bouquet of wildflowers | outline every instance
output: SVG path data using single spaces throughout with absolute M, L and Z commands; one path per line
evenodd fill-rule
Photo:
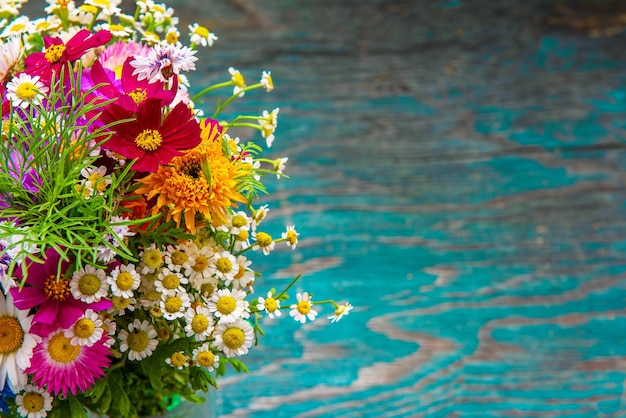
M 19 14 L 21 0 L 7 0 L 0 10 L 0 95 L 2 102 L 2 133 L 0 155 L 0 417 L 82 417 L 89 411 L 113 417 L 152 415 L 166 410 L 177 396 L 196 403 L 228 368 L 247 371 L 241 359 L 263 333 L 258 323 L 263 317 L 278 318 L 284 308 L 299 323 L 317 318 L 316 304 L 330 304 L 335 310 L 328 318 L 337 321 L 353 307 L 330 300 L 315 303 L 307 292 L 297 293 L 291 304 L 287 292 L 299 277 L 284 289 L 253 297 L 253 286 L 260 275 L 252 266 L 252 257 L 269 255 L 279 243 L 295 249 L 300 234 L 290 225 L 278 239 L 261 229 L 269 206 L 254 204 L 258 196 L 267 192 L 263 180 L 282 176 L 287 158 L 266 159 L 260 155 L 273 142 L 279 109 L 222 121 L 217 118 L 226 107 L 253 89 L 273 90 L 271 72 L 263 72 L 259 82 L 248 86 L 240 72 L 232 67 L 222 83 L 205 87 L 192 97 L 185 73 L 195 69 L 197 47 L 212 45 L 217 37 L 202 25 L 190 25 L 188 46 L 183 45 L 172 8 L 148 0 L 136 2 L 134 14 L 124 14 L 116 0 L 87 0 L 79 6 L 68 0 L 48 0 L 47 16 L 34 20 Z M 263 139 L 261 144 L 229 136 L 227 130 L 237 127 L 255 128 Z M 225 90 L 227 94 L 210 108 L 201 103 Z

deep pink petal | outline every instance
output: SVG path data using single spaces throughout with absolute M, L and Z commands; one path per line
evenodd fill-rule
M 33 321 L 42 323 L 47 324 L 53 324 L 57 319 L 59 311 L 59 302 L 48 300 L 40 306 L 34 316 Z
M 157 130 L 161 127 L 161 105 L 159 101 L 160 100 L 148 98 L 138 105 L 137 120 L 138 124 L 144 129 L 148 129 Z
M 10 292 L 13 298 L 13 303 L 18 309 L 23 310 L 27 310 L 42 304 L 47 300 L 41 288 L 25 287 L 20 290 L 19 288 L 11 288 Z
M 59 312 L 59 321 L 62 327 L 66 329 L 72 326 L 85 311 L 85 309 L 82 309 L 79 305 L 72 303 L 65 303 L 61 308 Z

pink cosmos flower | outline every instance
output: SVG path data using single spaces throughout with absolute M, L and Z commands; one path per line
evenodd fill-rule
M 65 66 L 64 75 L 65 82 L 69 82 L 69 66 L 64 64 L 70 63 L 79 59 L 90 49 L 104 45 L 110 41 L 112 37 L 111 32 L 103 30 L 93 34 L 84 28 L 78 32 L 69 40 L 65 43 L 59 38 L 44 37 L 45 51 L 32 53 L 25 58 L 25 72 L 31 75 L 38 75 L 45 84 L 49 85 L 53 74 L 56 73 L 56 78 L 59 80 L 61 69 Z
M 106 335 L 92 346 L 82 345 L 72 345 L 69 338 L 65 337 L 63 329 L 59 328 L 48 334 L 34 349 L 30 367 L 25 372 L 31 376 L 33 383 L 40 387 L 45 387 L 48 392 L 57 396 L 62 393 L 65 398 L 69 391 L 74 395 L 85 392 L 92 387 L 96 379 L 105 375 L 104 370 L 111 364 L 110 353 L 110 348 L 105 344 L 108 338 Z
M 18 309 L 25 310 L 37 308 L 32 323 L 43 325 L 42 329 L 52 325 L 59 324 L 64 328 L 68 328 L 89 308 L 95 311 L 99 311 L 110 308 L 113 304 L 105 299 L 89 304 L 73 298 L 70 291 L 68 278 L 57 278 L 57 269 L 60 259 L 59 254 L 53 249 L 47 249 L 46 258 L 43 264 L 28 261 L 26 284 L 22 289 L 16 288 L 10 289 L 14 304 Z M 61 271 L 65 272 L 69 267 L 69 263 L 63 261 Z M 18 283 L 23 279 L 21 269 L 16 273 Z

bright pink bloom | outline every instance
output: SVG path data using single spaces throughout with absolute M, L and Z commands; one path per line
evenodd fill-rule
M 79 59 L 90 49 L 104 45 L 110 41 L 112 37 L 111 33 L 105 30 L 92 34 L 88 30 L 84 29 L 77 32 L 66 44 L 59 38 L 44 37 L 45 51 L 32 53 L 25 58 L 25 72 L 31 75 L 39 75 L 43 82 L 49 85 L 52 77 L 52 73 L 56 73 L 57 80 L 59 79 L 61 70 L 65 65 L 64 73 L 65 83 L 69 82 L 69 66 L 64 64 L 70 63 Z
M 88 391 L 94 384 L 96 379 L 105 375 L 104 369 L 110 366 L 111 360 L 109 356 L 111 350 L 105 344 L 109 336 L 104 335 L 102 339 L 91 346 L 84 345 L 74 346 L 70 344 L 70 340 L 64 336 L 64 330 L 59 328 L 43 338 L 42 342 L 35 347 L 31 361 L 31 365 L 25 372 L 31 376 L 34 384 L 57 396 L 62 393 L 65 398 L 69 391 L 74 395 Z
M 74 299 L 69 289 L 69 278 L 57 278 L 57 268 L 60 258 L 59 254 L 53 249 L 48 249 L 46 253 L 46 258 L 43 264 L 27 261 L 27 273 L 26 284 L 22 289 L 16 288 L 10 289 L 15 305 L 18 309 L 25 310 L 37 308 L 33 320 L 34 324 L 52 325 L 59 324 L 64 328 L 68 328 L 89 308 L 95 311 L 100 311 L 113 306 L 110 301 L 103 299 L 97 302 L 90 304 Z M 21 269 L 17 269 L 17 278 L 18 284 L 23 279 Z M 62 272 L 68 271 L 69 263 L 62 262 Z
M 164 119 L 162 115 L 160 100 L 149 98 L 139 104 L 136 114 L 115 103 L 108 106 L 101 116 L 100 121 L 105 124 L 111 124 L 126 119 L 137 118 L 129 122 L 118 123 L 110 128 L 113 132 L 112 137 L 101 146 L 117 153 L 127 158 L 137 160 L 132 168 L 137 171 L 156 172 L 160 165 L 168 164 L 175 156 L 183 155 L 185 151 L 196 147 L 201 141 L 199 124 L 195 119 L 190 109 L 182 102 L 175 106 Z

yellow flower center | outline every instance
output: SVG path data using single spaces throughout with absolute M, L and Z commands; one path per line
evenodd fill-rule
M 194 333 L 199 334 L 203 332 L 208 328 L 209 324 L 209 322 L 206 316 L 202 314 L 197 314 L 192 320 L 191 325 L 192 331 L 193 329 Z
M 9 31 L 14 32 L 18 32 L 24 30 L 26 27 L 26 25 L 22 23 L 17 23 L 11 26 L 10 25 Z
M 149 311 L 150 315 L 151 315 L 156 318 L 159 318 L 163 316 L 163 313 L 159 305 L 154 305 L 156 306 L 152 306 Z
M 24 332 L 19 322 L 16 318 L 8 316 L 0 316 L 0 354 L 8 354 L 17 351 L 22 346 L 24 338 Z
M 170 359 L 172 366 L 177 367 L 181 367 L 185 365 L 186 363 L 186 358 L 182 353 L 178 352 L 177 352 L 173 354 L 172 355 Z
M 39 393 L 35 392 L 28 392 L 23 395 L 22 400 L 22 405 L 24 409 L 31 413 L 36 413 L 42 411 L 44 407 L 44 400 L 43 396 Z
M 296 232 L 292 230 L 288 230 L 286 233 L 286 240 L 290 243 L 288 244 L 295 245 L 297 242 L 298 238 Z
M 117 276 L 116 281 L 117 288 L 123 291 L 131 290 L 134 284 L 134 279 L 131 273 L 124 271 L 125 272 L 120 272 Z
M 273 241 L 272 236 L 264 232 L 259 232 L 256 234 L 256 238 L 257 244 L 261 247 L 267 247 L 271 245 Z
M 74 335 L 80 338 L 89 338 L 94 333 L 95 329 L 95 324 L 91 319 L 87 318 L 82 318 L 75 323 L 73 327 Z
M 146 99 L 147 95 L 146 91 L 145 90 L 140 88 L 136 88 L 136 89 L 129 93 L 128 94 L 134 102 L 138 105 L 144 100 Z
M 205 256 L 201 255 L 197 255 L 195 263 L 193 267 L 193 270 L 197 272 L 201 272 L 205 270 L 207 268 L 208 264 L 208 260 Z
M 165 310 L 169 313 L 174 313 L 179 312 L 183 305 L 183 302 L 181 298 L 176 296 L 171 296 L 173 297 L 168 297 L 164 305 L 165 306 Z
M 130 349 L 131 350 L 137 352 L 142 352 L 148 347 L 149 341 L 148 335 L 145 331 L 136 329 L 128 335 L 127 339 L 127 343 Z
M 113 296 L 111 299 L 114 309 L 120 311 L 124 310 L 129 307 L 131 300 L 128 298 L 123 298 L 119 296 Z
M 153 151 L 159 148 L 163 140 L 163 139 L 158 130 L 147 129 L 142 132 L 135 138 L 135 142 L 138 147 L 144 150 L 149 151 Z
M 172 290 L 178 288 L 180 284 L 180 278 L 174 274 L 170 274 L 170 275 L 165 276 L 162 281 L 162 284 L 165 289 Z
M 275 299 L 270 297 L 266 299 L 264 305 L 267 312 L 271 313 L 277 310 L 278 309 L 278 305 Z
M 228 348 L 232 349 L 236 349 L 242 346 L 245 341 L 245 337 L 244 332 L 239 328 L 233 327 L 227 329 L 223 334 L 222 338 L 224 343 Z
M 231 79 L 237 87 L 243 88 L 246 86 L 244 77 L 243 76 L 240 72 L 236 72 L 232 75 Z
M 29 101 L 35 97 L 39 91 L 38 87 L 34 84 L 29 82 L 23 82 L 16 88 L 16 94 L 19 99 Z
M 187 254 L 185 252 L 181 251 L 174 251 L 171 256 L 172 264 L 180 266 L 188 262 L 189 258 Z
M 96 15 L 98 12 L 98 8 L 92 5 L 91 5 L 84 4 L 79 7 L 79 10 L 83 11 L 86 13 L 90 13 L 94 15 Z
M 93 0 L 91 1 L 101 8 L 105 8 L 110 7 L 111 3 L 107 0 Z
M 51 64 L 58 62 L 62 57 L 63 54 L 66 48 L 65 45 L 59 44 L 49 46 L 46 50 L 45 55 L 46 60 Z
M 125 31 L 125 27 L 121 25 L 117 24 L 111 24 L 109 27 L 110 31 L 115 32 L 123 32 Z
M 246 218 L 240 215 L 234 215 L 232 219 L 232 223 L 233 227 L 235 227 L 239 228 L 244 226 L 247 225 L 247 221 Z
M 195 28 L 193 33 L 198 35 L 203 38 L 208 38 L 210 33 L 208 29 L 207 28 L 202 26 L 199 26 Z
M 155 4 L 151 6 L 151 11 L 160 13 L 164 13 L 167 11 L 164 8 L 159 5 Z
M 239 264 L 239 269 L 237 273 L 232 277 L 235 279 L 240 279 L 244 276 L 245 272 L 246 271 L 244 266 L 240 265 Z
M 179 38 L 175 31 L 171 31 L 167 33 L 165 38 L 167 43 L 170 44 L 174 45 L 177 44 Z
M 156 249 L 150 249 L 145 251 L 142 260 L 150 269 L 155 269 L 161 266 L 163 262 L 163 259 L 160 251 Z
M 267 85 L 268 92 L 269 90 L 273 90 L 274 86 L 272 77 L 273 76 L 269 75 L 265 78 Z
M 219 312 L 223 314 L 227 315 L 235 311 L 237 306 L 237 302 L 235 298 L 231 296 L 221 296 L 216 303 L 216 307 Z
M 162 340 L 166 340 L 169 339 L 170 335 L 170 330 L 166 327 L 162 327 L 164 328 L 160 328 L 157 332 L 158 338 Z
M 215 286 L 213 284 L 209 283 L 203 283 L 201 286 L 201 291 L 204 296 L 207 297 L 211 295 L 212 295 L 215 290 Z
M 197 361 L 200 365 L 206 367 L 212 367 L 215 361 L 215 357 L 213 353 L 209 351 L 202 351 L 204 352 L 200 352 L 197 356 Z
M 223 273 L 228 273 L 232 271 L 233 267 L 232 263 L 231 262 L 228 258 L 224 257 L 220 257 L 216 262 L 216 266 L 217 270 Z
M 79 289 L 82 294 L 90 296 L 96 294 L 99 290 L 101 286 L 101 281 L 96 275 L 92 274 L 84 274 L 79 280 L 78 285 Z
M 247 241 L 249 237 L 249 232 L 246 230 L 240 230 L 240 231 L 236 238 L 239 241 Z
M 58 281 L 56 277 L 51 275 L 45 280 L 43 290 L 46 298 L 55 300 L 56 301 L 65 301 L 70 294 L 69 280 L 59 279 Z
M 305 315 L 307 315 L 311 310 L 311 305 L 309 301 L 305 300 L 304 300 L 297 303 L 297 311 L 302 314 Z
M 47 349 L 51 359 L 58 363 L 69 363 L 75 360 L 79 355 L 81 350 L 80 346 L 75 346 L 71 344 L 70 339 L 66 338 L 62 332 L 60 332 L 53 336 L 49 341 Z

